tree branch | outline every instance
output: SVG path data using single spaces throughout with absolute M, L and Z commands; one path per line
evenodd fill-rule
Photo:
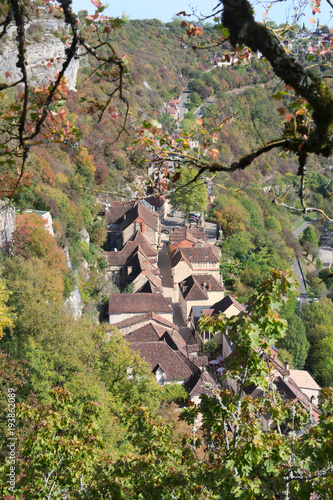
M 235 47 L 239 44 L 245 44 L 254 51 L 259 50 L 269 61 L 276 74 L 288 85 L 292 86 L 298 94 L 308 101 L 313 108 L 312 118 L 315 125 L 304 145 L 306 151 L 329 156 L 333 149 L 333 97 L 329 89 L 322 79 L 306 69 L 293 57 L 287 52 L 277 36 L 264 25 L 255 22 L 251 5 L 247 0 L 220 0 L 224 7 L 222 17 L 222 24 L 229 29 L 231 44 Z

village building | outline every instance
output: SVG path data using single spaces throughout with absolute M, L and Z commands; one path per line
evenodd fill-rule
M 170 304 L 170 300 L 164 298 L 162 294 L 158 293 L 127 293 L 125 294 L 110 294 L 109 299 L 109 306 L 108 310 L 109 320 L 109 324 L 115 324 L 132 317 L 135 316 L 146 313 L 154 312 L 171 323 L 173 320 L 173 311 L 169 304 Z
M 138 230 L 142 233 L 150 245 L 157 248 L 159 241 L 159 236 L 160 224 L 158 215 L 151 210 L 148 210 L 140 200 L 133 203 L 112 202 L 106 214 L 108 227 L 108 237 L 110 248 L 122 249 L 126 242 L 134 239 Z
M 174 228 L 170 232 L 169 238 L 170 254 L 171 254 L 178 248 L 191 248 L 196 245 L 203 244 L 207 244 L 207 236 L 206 236 L 203 228 L 197 227 L 194 225 L 186 226 Z
M 215 303 L 224 298 L 224 289 L 220 282 L 215 279 L 211 274 L 199 274 L 197 275 L 190 275 L 178 284 L 179 290 L 179 301 L 185 322 L 188 318 L 192 307 L 206 304 L 206 308 L 211 304 Z
M 220 251 L 219 247 L 212 245 L 204 245 L 200 244 L 200 246 L 196 246 L 189 248 L 177 248 L 171 255 L 171 274 L 174 285 L 176 285 L 190 275 L 206 273 L 212 275 L 217 281 L 222 281 L 220 270 Z
M 144 360 L 150 365 L 158 383 L 162 385 L 173 383 L 184 384 L 192 377 L 193 373 L 185 359 L 180 356 L 178 352 L 173 350 L 165 341 L 156 341 L 154 342 L 147 342 L 131 343 L 131 348 L 137 351 Z

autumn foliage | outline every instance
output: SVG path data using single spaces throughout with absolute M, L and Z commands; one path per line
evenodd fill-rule
M 245 224 L 248 220 L 248 216 L 246 212 L 242 207 L 232 206 L 226 206 L 220 210 L 215 211 L 215 216 L 218 223 L 220 225 L 224 235 L 227 236 L 231 236 L 234 232 L 239 231 L 245 231 Z
M 13 236 L 13 240 L 12 247 L 13 251 L 16 256 L 21 256 L 26 259 L 36 257 L 44 261 L 50 267 L 66 272 L 66 258 L 62 249 L 58 247 L 53 236 L 46 230 L 46 223 L 44 219 L 36 214 L 25 213 L 17 216 L 15 223 L 15 230 Z

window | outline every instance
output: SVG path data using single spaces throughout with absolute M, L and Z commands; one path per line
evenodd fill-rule
M 164 385 L 164 376 L 163 378 L 164 373 L 162 369 L 161 368 L 157 368 L 159 369 L 156 371 L 155 377 L 156 375 L 156 380 L 160 385 Z

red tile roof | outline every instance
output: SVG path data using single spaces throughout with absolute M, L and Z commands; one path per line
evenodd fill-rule
M 107 213 L 107 223 L 109 224 L 113 223 L 118 224 L 122 223 L 122 229 L 124 229 L 134 222 L 136 219 L 140 218 L 150 227 L 157 232 L 158 224 L 158 215 L 144 207 L 143 203 L 139 200 L 134 202 L 112 202 L 110 207 Z
M 234 305 L 241 312 L 246 312 L 246 308 L 230 295 L 226 295 L 222 300 L 216 303 L 210 308 L 214 310 L 213 314 L 217 314 L 225 312 L 231 305 Z
M 112 200 L 111 205 L 106 214 L 107 224 L 114 223 L 120 223 L 120 219 L 124 216 L 127 211 L 131 209 L 134 205 L 134 202 L 125 202 L 113 201 Z
M 209 373 L 204 371 L 201 375 L 195 373 L 190 380 L 186 382 L 185 386 L 186 390 L 190 393 L 191 396 L 197 396 L 202 394 L 206 394 L 211 395 L 212 393 L 210 388 L 206 387 L 206 383 L 214 387 L 212 388 L 218 387 L 215 381 Z
M 122 224 L 122 228 L 124 229 L 131 225 L 135 220 L 139 218 L 143 220 L 149 227 L 155 231 L 159 230 L 158 229 L 158 224 L 159 216 L 155 213 L 145 207 L 142 202 L 138 201 L 133 208 L 126 212 L 126 218 Z
M 138 342 L 165 341 L 174 350 L 184 350 L 186 346 L 185 342 L 179 333 L 177 329 L 171 329 L 155 324 L 151 322 L 140 327 L 125 335 L 126 340 L 131 343 L 132 342 Z
M 139 245 L 140 246 L 147 257 L 153 257 L 158 255 L 158 251 L 149 243 L 141 231 L 137 231 L 133 240 L 133 242 Z
M 192 372 L 185 362 L 180 357 L 176 351 L 172 350 L 166 342 L 161 342 L 157 341 L 155 342 L 132 343 L 131 348 L 139 352 L 141 357 L 145 359 L 151 367 L 154 372 L 160 367 L 164 372 L 165 380 L 182 380 L 187 379 L 192 376 Z
M 207 237 L 204 232 L 203 228 L 198 228 L 195 226 L 187 226 L 175 228 L 170 232 L 170 236 L 169 240 L 171 245 L 187 240 L 195 243 L 199 240 L 205 242 L 207 241 Z
M 183 297 L 186 300 L 208 300 L 208 291 L 223 291 L 223 287 L 212 275 L 208 274 L 202 274 L 198 275 L 191 275 L 178 284 Z
M 220 249 L 212 245 L 204 245 L 204 246 L 188 248 L 179 248 L 175 250 L 171 256 L 171 267 L 175 267 L 179 262 L 181 260 L 185 261 L 192 268 L 192 262 L 200 263 L 207 262 L 213 263 L 218 266 L 220 259 Z
M 140 325 L 150 320 L 159 325 L 168 327 L 169 328 L 177 330 L 177 326 L 173 323 L 165 319 L 157 314 L 153 312 L 149 312 L 147 313 L 133 316 L 117 323 L 111 325 L 121 331 L 123 329 Z
M 129 293 L 125 294 L 110 294 L 109 299 L 109 308 L 108 310 L 109 314 L 130 313 L 136 314 L 137 313 L 153 312 L 158 313 L 173 313 L 172 308 L 167 303 L 164 297 L 158 293 L 154 294 L 144 293 Z

